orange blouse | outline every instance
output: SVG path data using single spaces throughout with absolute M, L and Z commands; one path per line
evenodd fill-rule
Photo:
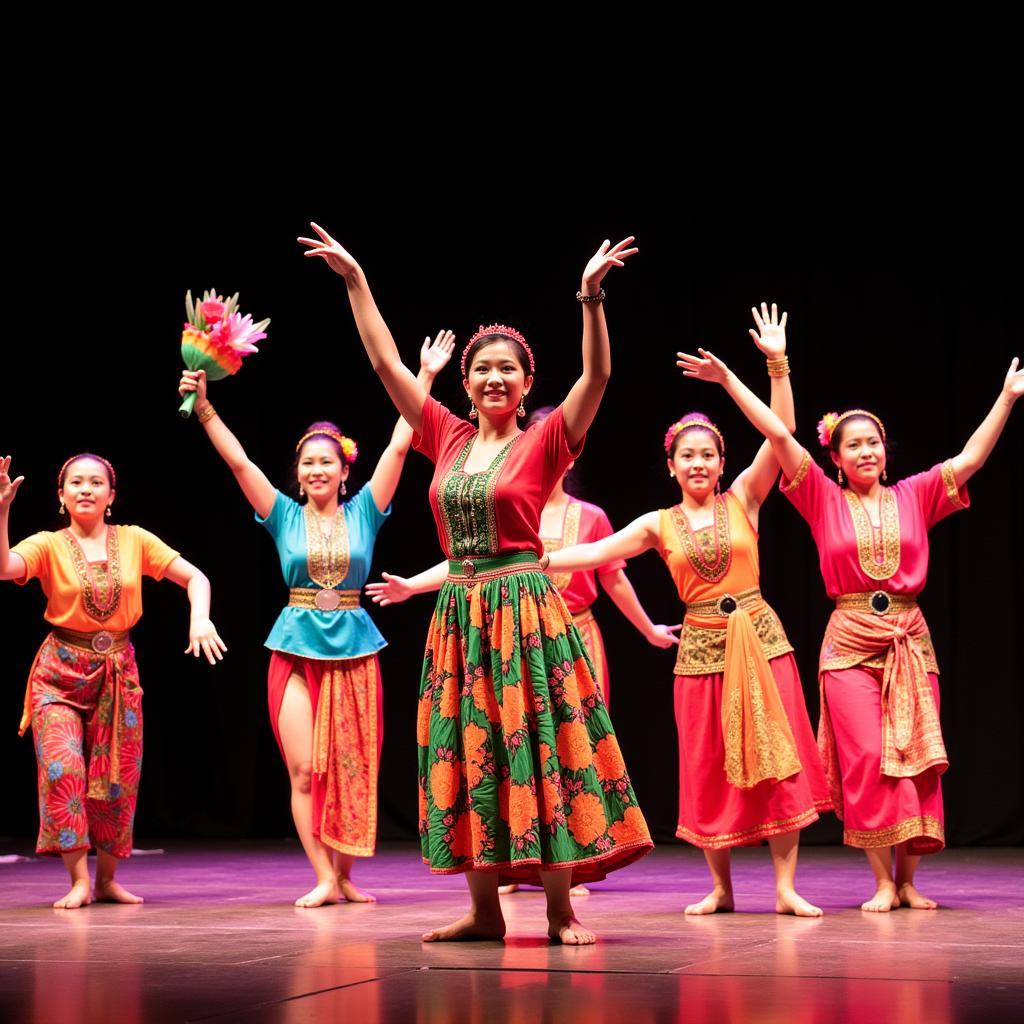
M 127 630 L 136 624 L 142 613 L 141 577 L 145 575 L 160 580 L 178 554 L 152 533 L 132 524 L 107 527 L 107 559 L 95 562 L 88 562 L 81 547 L 69 530 L 36 533 L 11 548 L 26 561 L 26 574 L 14 582 L 22 585 L 37 577 L 48 601 L 44 617 L 53 626 L 84 632 Z

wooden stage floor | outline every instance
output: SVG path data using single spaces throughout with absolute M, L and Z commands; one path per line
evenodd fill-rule
M 684 846 L 662 846 L 646 859 L 594 886 L 593 896 L 576 901 L 580 918 L 601 935 L 597 946 L 567 949 L 544 939 L 543 894 L 533 890 L 502 898 L 510 933 L 505 943 L 422 945 L 419 933 L 461 915 L 467 900 L 461 878 L 429 876 L 412 845 L 384 844 L 374 860 L 357 865 L 359 883 L 377 893 L 380 903 L 299 910 L 290 905 L 312 882 L 297 844 L 273 845 L 171 846 L 164 855 L 132 858 L 118 877 L 148 901 L 141 907 L 96 905 L 77 911 L 55 911 L 48 903 L 64 892 L 63 868 L 51 860 L 0 865 L 0 1021 L 40 1024 L 101 1021 L 105 1024 L 160 1024 L 165 1021 L 463 1024 L 548 1022 L 658 1024 L 681 1022 L 816 1024 L 820 1022 L 929 1023 L 1024 1020 L 1024 850 L 951 850 L 922 863 L 920 889 L 940 902 L 942 910 L 870 915 L 856 909 L 868 892 L 869 875 L 863 857 L 848 849 L 806 848 L 798 878 L 802 893 L 827 911 L 820 921 L 775 916 L 767 850 L 740 850 L 734 859 L 739 913 L 686 919 L 681 907 L 706 892 L 706 874 L 700 852 Z

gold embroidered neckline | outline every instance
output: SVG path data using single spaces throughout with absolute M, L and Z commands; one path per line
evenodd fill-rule
M 118 609 L 123 585 L 120 564 L 117 528 L 108 526 L 106 531 L 105 543 L 107 556 L 106 560 L 92 563 L 88 561 L 78 540 L 69 528 L 62 529 L 79 583 L 84 605 L 90 617 L 102 622 L 107 619 Z
M 304 511 L 307 545 L 307 566 L 310 579 L 323 589 L 332 589 L 338 586 L 348 574 L 350 563 L 350 549 L 344 507 L 339 505 L 331 522 L 330 530 L 325 533 L 322 519 L 306 504 Z
M 714 501 L 713 524 L 695 532 L 681 503 L 673 507 L 670 511 L 674 526 L 684 552 L 692 567 L 699 577 L 707 582 L 716 583 L 722 580 L 730 570 L 732 553 L 728 512 L 724 496 L 717 494 Z
M 876 526 L 872 523 L 862 500 L 858 494 L 846 488 L 843 493 L 850 511 L 856 537 L 860 568 L 869 579 L 884 580 L 890 578 L 899 568 L 901 552 L 899 514 L 896 499 L 890 488 L 883 488 L 879 504 L 880 525 Z
M 570 498 L 563 516 L 561 535 L 557 537 L 541 537 L 545 552 L 550 553 L 576 544 L 578 539 L 582 508 L 581 502 Z M 564 590 L 570 583 L 573 575 L 573 571 L 549 573 L 549 577 L 558 590 Z
M 460 474 L 464 476 L 473 477 L 491 473 L 495 468 L 496 464 L 500 466 L 511 447 L 520 437 L 524 436 L 525 432 L 521 431 L 512 437 L 494 456 L 488 465 L 482 470 L 467 472 L 463 468 L 468 460 L 476 439 L 480 436 L 477 430 L 467 441 L 452 467 L 451 472 Z

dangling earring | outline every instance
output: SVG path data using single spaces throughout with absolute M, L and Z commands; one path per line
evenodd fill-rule
M 474 420 L 478 418 L 478 411 L 475 405 L 471 399 L 470 408 L 468 415 L 471 420 Z
M 882 481 L 885 482 L 887 481 L 887 471 L 884 467 L 881 476 Z
M 343 496 L 347 494 L 347 488 L 344 479 L 341 484 L 340 491 L 341 495 Z
M 65 505 L 61 498 L 59 509 L 59 514 L 63 516 L 66 514 L 66 510 Z
M 839 486 L 842 487 L 844 484 L 844 478 L 843 473 L 840 466 L 837 472 L 837 481 Z
M 299 485 L 299 489 L 300 499 L 304 499 L 307 497 L 306 493 L 301 485 Z
M 525 395 L 522 395 L 517 410 L 517 416 L 521 418 L 526 416 L 526 412 L 524 402 Z
M 110 518 L 112 516 L 111 507 L 109 504 L 106 508 L 105 513 L 106 518 Z

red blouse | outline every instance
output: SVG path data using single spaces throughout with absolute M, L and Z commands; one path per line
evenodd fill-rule
M 542 537 L 545 550 L 551 552 L 580 543 L 589 543 L 609 537 L 614 531 L 604 510 L 593 504 L 571 497 L 565 509 L 560 537 Z M 589 607 L 598 598 L 597 575 L 603 576 L 627 567 L 625 559 L 618 559 L 593 570 L 550 574 L 572 614 L 577 614 Z

